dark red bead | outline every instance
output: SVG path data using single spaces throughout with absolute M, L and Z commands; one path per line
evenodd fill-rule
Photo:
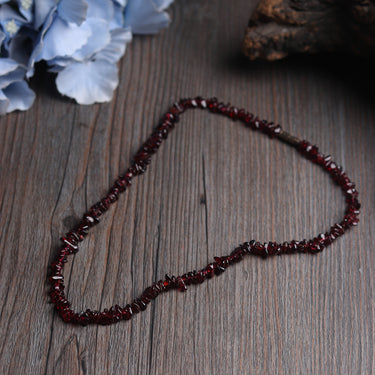
M 220 102 L 217 106 L 216 108 L 218 112 L 224 115 L 226 115 L 228 110 L 226 105 L 224 103 Z
M 278 124 L 274 126 L 272 130 L 274 136 L 275 134 L 275 136 L 281 133 L 282 129 L 281 125 Z
M 78 233 L 74 230 L 71 231 L 66 234 L 66 236 L 69 240 L 72 243 L 76 245 L 80 241 L 80 237 Z
M 131 181 L 133 177 L 133 173 L 131 171 L 127 171 L 125 174 L 124 178 L 129 182 L 129 186 L 131 183 Z
M 89 226 L 85 223 L 81 223 L 77 228 L 77 231 L 79 234 L 81 242 L 88 233 L 89 231 Z
M 258 255 L 263 257 L 266 256 L 267 256 L 266 250 L 264 244 L 259 243 L 261 242 L 256 242 L 252 248 L 252 254 Z
M 285 250 L 285 254 L 291 254 L 297 252 L 298 248 L 298 241 L 293 240 L 289 242 L 285 244 L 287 244 L 287 248 Z
M 157 292 L 158 294 L 162 292 L 163 289 L 160 287 L 159 283 L 155 283 L 152 285 L 153 291 L 154 289 L 156 293 Z
M 206 276 L 207 278 L 211 278 L 214 274 L 215 268 L 216 263 L 211 263 L 207 265 L 205 270 L 206 272 Z
M 247 242 L 243 243 L 240 247 L 245 251 L 243 252 L 247 253 L 251 254 L 253 250 L 254 246 L 256 242 L 255 240 L 251 240 L 250 242 Z
M 166 288 L 164 284 L 165 282 L 164 280 L 160 280 L 157 282 L 157 286 L 160 288 L 161 292 L 167 291 L 166 290 Z
M 173 106 L 168 112 L 172 114 L 177 116 L 182 113 L 184 112 L 184 108 L 182 103 L 178 102 L 175 102 Z
M 257 117 L 252 121 L 251 125 L 254 130 L 260 129 L 261 123 L 260 119 Z
M 217 98 L 211 98 L 207 100 L 207 107 L 212 113 L 216 113 L 217 106 L 218 102 Z
M 229 117 L 235 120 L 238 118 L 238 108 L 231 106 L 229 109 Z
M 214 271 L 216 275 L 219 275 L 225 271 L 225 268 L 223 266 L 216 264 L 215 267 Z
M 253 128 L 254 115 L 252 114 L 246 114 L 244 118 L 244 120 L 246 124 L 251 126 Z
M 122 311 L 122 319 L 127 320 L 129 320 L 132 316 L 133 315 L 133 311 L 130 304 L 129 304 L 125 306 Z
M 50 267 L 51 271 L 51 273 L 56 273 L 56 274 L 61 272 L 62 270 L 62 265 L 61 263 L 53 262 Z
M 64 321 L 68 323 L 74 321 L 72 320 L 77 320 L 77 315 L 71 309 L 61 310 L 61 315 Z
M 327 167 L 328 166 L 332 160 L 332 159 L 331 155 L 328 155 L 324 156 L 324 160 Z
M 158 135 L 158 133 L 156 133 L 151 136 L 148 142 L 148 146 L 154 150 L 155 151 L 160 146 L 162 142 L 161 139 Z
M 139 297 L 136 301 L 136 302 L 140 308 L 141 311 L 144 311 L 147 307 L 147 303 L 149 303 L 144 301 L 140 298 Z
M 98 218 L 94 216 L 91 214 L 85 214 L 83 217 L 83 219 L 84 223 L 91 227 L 92 226 L 93 226 L 99 222 Z
M 200 108 L 201 102 L 203 99 L 201 96 L 196 96 L 194 99 L 194 100 L 197 104 Z
M 115 181 L 115 185 L 118 189 L 120 192 L 124 192 L 128 186 L 129 186 L 128 181 L 127 181 L 121 177 L 119 178 Z
M 61 274 L 52 274 L 49 278 L 50 283 L 55 282 L 61 280 L 62 282 L 64 278 L 63 277 Z
M 177 277 L 177 286 L 179 291 L 183 292 L 187 290 L 187 287 L 183 279 L 181 278 L 183 277 Z
M 145 164 L 141 161 L 134 163 L 133 165 L 135 169 L 135 174 L 139 175 L 144 173 L 146 170 L 146 166 L 147 168 L 146 164 Z
M 222 265 L 222 258 L 220 257 L 215 256 L 214 259 L 216 264 L 221 265 Z
M 70 303 L 64 298 L 60 298 L 55 302 L 55 306 L 56 310 L 62 312 L 60 311 L 66 310 L 70 308 Z
M 109 206 L 110 208 L 111 203 L 112 203 L 110 198 L 109 197 L 105 197 L 100 201 L 102 208 L 103 206 L 104 210 L 108 210 Z
M 141 307 L 139 306 L 138 301 L 133 301 L 133 303 L 131 303 L 131 307 L 134 315 L 135 314 L 136 314 L 140 312 L 141 311 Z
M 138 299 L 141 301 L 146 304 L 148 304 L 151 300 L 151 298 L 144 294 L 142 294 L 142 296 Z
M 118 195 L 116 194 L 111 193 L 113 192 L 109 192 L 108 195 L 108 199 L 109 199 L 111 203 L 113 203 L 118 200 Z
M 134 156 L 134 160 L 137 162 L 141 161 L 145 161 L 149 159 L 151 155 L 150 154 L 148 151 L 143 151 L 143 150 L 139 152 Z M 168 127 L 163 124 L 161 127 L 162 128 L 166 128 Z
M 238 110 L 238 119 L 246 123 L 246 118 L 251 114 L 245 110 L 241 108 L 241 109 Z
M 281 249 L 281 245 L 275 242 L 269 242 L 267 245 L 267 252 L 269 256 L 272 256 L 280 253 Z
M 309 250 L 309 245 L 306 239 L 302 239 L 304 240 L 300 241 L 296 244 L 297 246 L 297 250 L 298 252 L 307 253 Z
M 82 326 L 87 326 L 89 324 L 90 320 L 90 316 L 88 312 L 84 312 L 80 313 L 78 318 L 79 322 Z
M 202 270 L 199 270 L 194 276 L 194 283 L 195 283 L 199 284 L 204 282 L 205 278 L 205 275 L 204 275 Z
M 307 150 L 306 149 L 310 146 L 310 143 L 308 141 L 304 140 L 303 139 L 300 143 L 298 149 L 299 147 L 299 150 L 303 152 Z
M 243 259 L 245 252 L 240 246 L 232 251 L 230 255 L 232 263 L 233 262 L 238 262 Z
M 326 246 L 330 245 L 333 241 L 333 240 L 330 235 L 330 233 L 325 233 L 324 245 Z
M 161 138 L 165 140 L 166 138 L 167 140 L 168 134 L 168 129 L 164 127 L 160 127 L 162 128 L 158 128 L 158 134 Z
M 70 239 L 63 237 L 62 236 L 61 240 L 65 245 L 66 247 L 64 248 L 69 248 L 71 253 L 76 253 L 78 250 L 78 245 L 77 245 L 69 238 Z

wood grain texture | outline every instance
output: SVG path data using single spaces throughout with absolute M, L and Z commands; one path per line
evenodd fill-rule
M 349 60 L 350 72 L 343 67 L 341 57 L 288 60 L 272 64 L 250 63 L 239 54 L 246 22 L 257 1 L 237 1 L 236 6 L 225 0 L 204 1 L 176 1 L 171 10 L 173 21 L 169 29 L 156 36 L 135 37 L 120 65 L 120 84 L 112 103 L 85 107 L 59 98 L 46 76 L 40 73 L 34 83 L 39 97 L 30 112 L 11 114 L 0 119 L 0 326 L 0 374 L 375 374 L 374 349 L 374 295 L 375 160 L 373 151 L 375 144 L 373 70 L 365 61 Z M 107 327 L 78 327 L 64 324 L 48 303 L 47 269 L 61 237 L 127 167 L 131 156 L 150 133 L 162 114 L 176 98 L 199 95 L 218 97 L 282 124 L 287 131 L 318 144 L 323 152 L 331 153 L 357 184 L 363 206 L 360 225 L 317 256 L 294 255 L 264 260 L 249 258 L 220 276 L 182 293 L 172 292 L 159 297 L 147 310 L 130 321 Z M 76 309 L 103 308 L 116 303 L 124 304 L 166 273 L 177 274 L 203 266 L 216 255 L 229 253 L 239 243 L 252 239 L 281 241 L 312 236 L 326 229 L 343 214 L 344 202 L 340 191 L 320 169 L 301 159 L 293 150 L 228 120 L 203 112 L 187 112 L 177 127 L 155 157 L 145 176 L 140 177 L 93 231 L 66 268 L 67 293 Z

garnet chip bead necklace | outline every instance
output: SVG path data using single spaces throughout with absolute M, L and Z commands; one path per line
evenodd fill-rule
M 49 282 L 51 286 L 50 295 L 51 300 L 59 314 L 65 322 L 84 325 L 93 324 L 109 325 L 124 320 L 128 320 L 135 314 L 146 309 L 148 304 L 160 294 L 175 289 L 185 291 L 189 285 L 202 283 L 206 280 L 222 273 L 231 265 L 241 261 L 246 255 L 254 255 L 264 257 L 301 252 L 313 254 L 321 251 L 352 226 L 357 225 L 360 206 L 355 186 L 341 167 L 332 160 L 331 156 L 320 153 L 317 147 L 304 140 L 299 139 L 282 130 L 281 126 L 258 118 L 245 110 L 221 103 L 216 98 L 206 99 L 198 97 L 194 99 L 182 99 L 176 103 L 168 110 L 155 130 L 135 155 L 131 166 L 125 173 L 117 179 L 106 195 L 86 212 L 78 225 L 61 238 L 62 244 L 56 258 L 50 266 Z M 339 223 L 335 223 L 328 231 L 308 240 L 284 242 L 280 243 L 275 242 L 261 243 L 254 240 L 245 242 L 234 249 L 229 255 L 214 257 L 214 261 L 201 269 L 188 272 L 180 276 L 165 275 L 165 279 L 155 282 L 144 290 L 142 294 L 124 307 L 116 305 L 102 311 L 87 310 L 80 312 L 74 312 L 64 293 L 64 284 L 63 269 L 69 255 L 77 253 L 79 249 L 78 245 L 86 236 L 91 228 L 99 223 L 99 219 L 130 185 L 133 178 L 144 173 L 152 155 L 155 153 L 179 120 L 179 116 L 186 110 L 193 108 L 207 109 L 213 113 L 224 115 L 234 120 L 239 120 L 251 129 L 260 131 L 266 134 L 271 138 L 276 138 L 294 147 L 306 158 L 319 166 L 330 175 L 334 182 L 341 187 L 345 197 L 347 205 L 344 217 Z

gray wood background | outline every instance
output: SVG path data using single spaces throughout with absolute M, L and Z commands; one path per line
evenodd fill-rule
M 111 104 L 79 106 L 58 96 L 50 77 L 40 74 L 33 84 L 39 96 L 29 112 L 11 114 L 0 118 L 0 374 L 374 374 L 374 309 L 375 143 L 374 69 L 372 63 L 336 56 L 296 58 L 276 63 L 250 63 L 241 57 L 240 48 L 245 25 L 257 1 L 176 1 L 170 11 L 174 23 L 158 36 L 135 37 L 120 65 L 120 85 Z M 287 131 L 318 144 L 324 153 L 331 153 L 357 184 L 363 206 L 360 225 L 317 256 L 300 255 L 280 257 L 265 260 L 248 258 L 222 275 L 183 293 L 173 292 L 160 296 L 147 310 L 130 321 L 107 327 L 78 327 L 64 324 L 48 302 L 47 269 L 61 237 L 92 203 L 96 202 L 128 164 L 131 156 L 150 133 L 162 114 L 176 98 L 199 95 L 215 96 L 282 124 Z M 327 229 L 343 215 L 345 204 L 340 191 L 319 168 L 309 164 L 287 146 L 245 129 L 240 124 L 198 110 L 185 115 L 146 171 L 92 232 L 65 270 L 68 294 L 76 309 L 103 308 L 118 303 L 123 305 L 166 273 L 179 274 L 205 265 L 216 255 L 229 253 L 237 244 L 252 239 L 280 241 L 307 238 Z

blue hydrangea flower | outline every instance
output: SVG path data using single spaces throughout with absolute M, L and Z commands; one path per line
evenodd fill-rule
M 126 46 L 131 40 L 133 34 L 147 34 L 156 33 L 169 25 L 170 19 L 165 10 L 174 0 L 12 0 L 6 1 L 0 0 L 0 114 L 16 109 L 27 109 L 35 98 L 24 80 L 33 76 L 35 64 L 40 61 L 46 61 L 51 71 L 56 73 L 56 85 L 59 92 L 74 99 L 81 104 L 110 101 L 118 84 L 118 74 L 117 63 L 125 52 Z
M 57 72 L 56 84 L 59 91 L 63 94 L 73 98 L 80 104 L 91 104 L 97 102 L 105 102 L 111 100 L 114 90 L 118 84 L 118 72 L 116 64 L 125 52 L 125 46 L 131 39 L 131 31 L 118 24 L 115 19 L 115 5 L 113 0 L 86 0 L 87 8 L 85 19 L 81 24 L 71 22 L 64 22 L 58 11 L 55 19 L 50 25 L 41 42 L 43 46 L 39 55 L 36 57 L 36 61 L 41 59 L 46 60 L 51 67 L 51 71 Z M 69 44 L 60 46 L 60 52 L 56 51 L 56 44 L 60 38 L 62 27 L 72 40 Z M 62 52 L 65 48 L 70 48 L 69 52 Z M 125 10 L 120 8 L 122 14 Z
M 17 62 L 9 58 L 0 58 L 0 113 L 2 114 L 16 110 L 25 110 L 31 107 L 35 99 L 35 95 L 24 80 L 26 69 L 18 64 Z
M 174 0 L 146 0 L 142 1 L 136 0 L 129 0 L 126 8 L 125 17 L 125 27 L 129 26 L 134 34 L 154 34 L 158 32 L 169 25 L 170 21 L 169 15 L 164 11 Z

